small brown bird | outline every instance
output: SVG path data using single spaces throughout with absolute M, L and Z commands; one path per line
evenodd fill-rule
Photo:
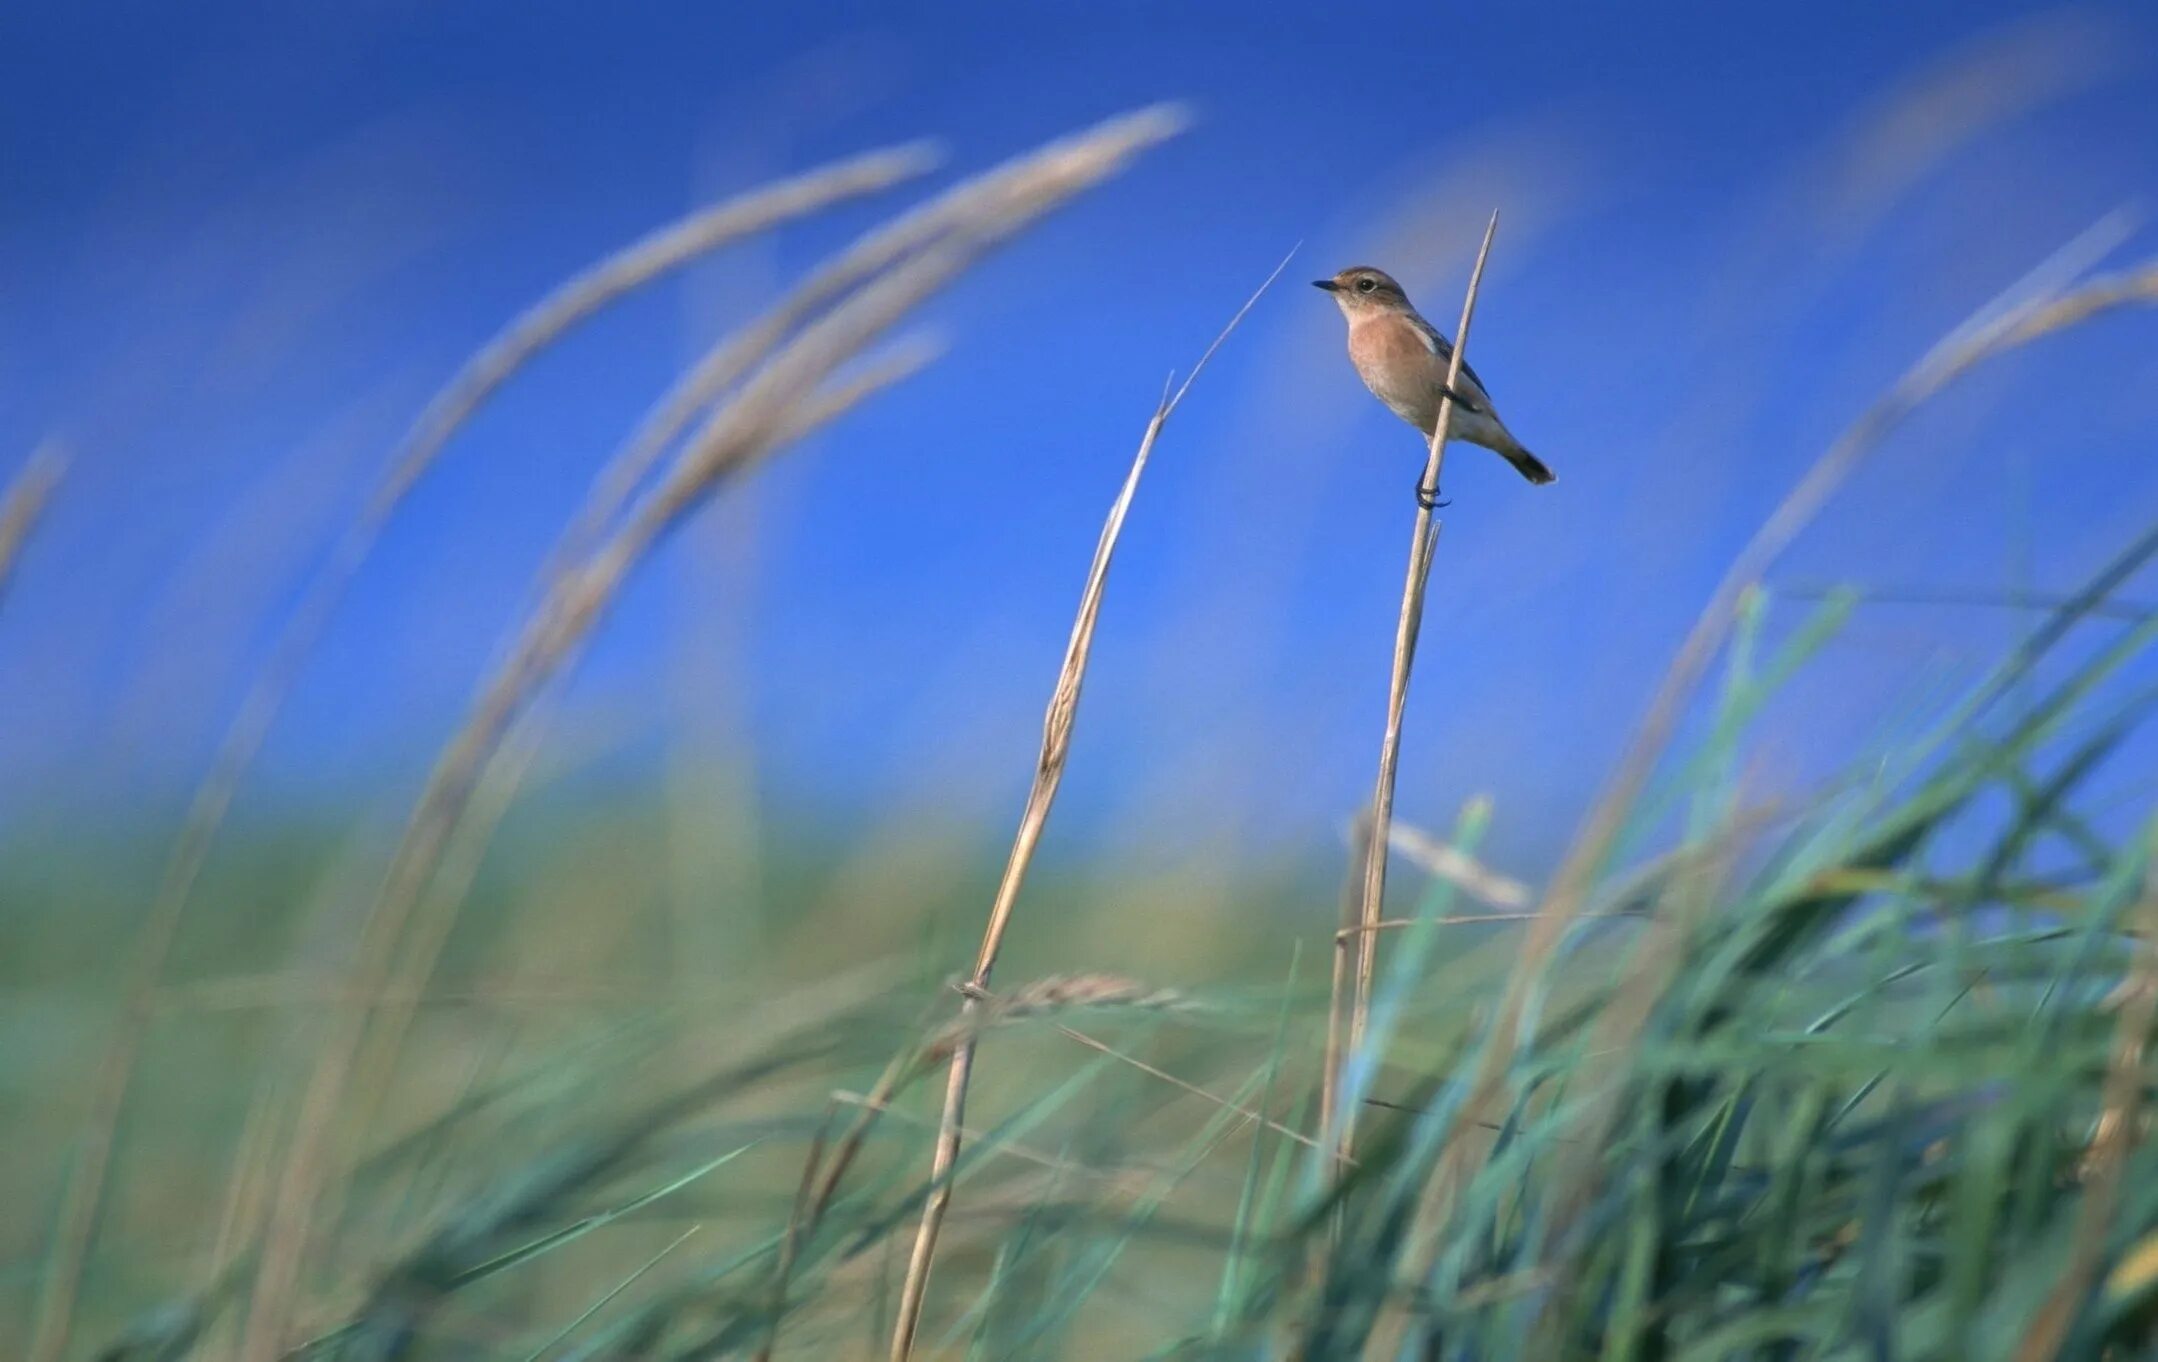
M 1348 355 L 1368 389 L 1395 414 L 1430 437 L 1433 433 L 1453 351 L 1452 344 L 1415 310 L 1398 283 L 1380 269 L 1355 266 L 1313 285 L 1331 293 L 1348 322 Z M 1503 455 L 1530 483 L 1548 484 L 1557 476 L 1513 436 L 1496 413 L 1488 394 L 1474 370 L 1464 363 L 1453 395 L 1455 410 L 1448 438 L 1482 446 Z

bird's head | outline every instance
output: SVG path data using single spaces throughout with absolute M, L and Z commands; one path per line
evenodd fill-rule
M 1410 310 L 1410 304 L 1401 287 L 1391 276 L 1376 268 L 1359 266 L 1342 270 L 1330 279 L 1313 281 L 1315 286 L 1331 293 L 1345 315 L 1351 318 L 1381 312 Z

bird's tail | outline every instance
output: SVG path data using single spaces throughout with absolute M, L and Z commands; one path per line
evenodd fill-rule
M 1530 483 L 1540 485 L 1555 482 L 1558 476 L 1545 464 L 1525 448 L 1516 443 L 1510 448 L 1499 451 Z

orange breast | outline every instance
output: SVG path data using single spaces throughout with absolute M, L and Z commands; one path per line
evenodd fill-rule
M 1437 392 L 1443 378 L 1435 356 L 1413 324 L 1397 317 L 1381 316 L 1353 322 L 1349 332 L 1349 356 L 1368 388 L 1401 418 L 1426 429 L 1435 418 Z

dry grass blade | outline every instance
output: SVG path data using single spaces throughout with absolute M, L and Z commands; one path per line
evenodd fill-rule
M 1038 153 L 1026 194 L 1015 196 L 1008 210 L 902 263 L 812 324 L 784 347 L 691 437 L 661 482 L 577 568 L 559 577 L 535 610 L 508 657 L 483 686 L 462 727 L 444 750 L 410 818 L 359 944 L 350 993 L 369 999 L 387 984 L 409 924 L 493 753 L 534 695 L 550 681 L 608 611 L 624 582 L 652 547 L 725 482 L 754 466 L 801 428 L 800 414 L 835 372 L 994 246 L 1049 210 L 1120 169 L 1129 158 L 1181 126 L 1173 111 L 1157 109 L 1120 119 Z M 271 1209 L 241 1353 L 246 1362 L 266 1362 L 277 1354 L 311 1230 L 313 1209 L 328 1162 L 330 1139 L 366 1025 L 367 1009 L 362 1006 L 332 1010 L 317 1066 L 310 1076 Z
M 1127 1010 L 1158 1011 L 1192 1006 L 1190 998 L 1176 990 L 1153 987 L 1134 979 L 1105 972 L 1046 976 L 999 996 L 969 987 L 965 991 L 983 1005 L 982 1017 L 985 1022 L 1000 1023 L 1023 1020 L 1066 1010 L 1113 1008 Z
M 834 1091 L 825 1118 L 813 1140 L 797 1189 L 795 1206 L 781 1241 L 772 1290 L 772 1323 L 757 1353 L 758 1362 L 768 1362 L 777 1346 L 785 1300 L 802 1242 L 818 1228 L 838 1188 L 878 1119 L 889 1114 L 904 1122 L 915 1120 L 891 1105 L 902 1090 L 929 1069 L 940 1056 L 925 1048 L 896 1056 L 867 1094 Z M 1094 1177 L 1096 1171 L 1007 1143 L 998 1147 L 1000 1153 L 1061 1172 L 1082 1172 Z M 839 1105 L 855 1108 L 857 1115 L 837 1142 L 829 1140 L 829 1119 Z M 973 1136 L 976 1132 L 962 1128 L 962 1136 Z
M 964 182 L 866 234 L 837 257 L 820 267 L 769 311 L 715 347 L 673 386 L 599 473 L 586 504 L 557 549 L 557 564 L 572 561 L 616 518 L 650 476 L 665 452 L 695 418 L 752 368 L 759 357 L 820 310 L 875 275 L 951 233 L 1018 211 L 1037 190 L 1040 158 L 1054 147 L 1016 157 L 995 169 Z
M 1481 925 L 1534 920 L 1538 915 L 1533 910 L 1451 915 L 1420 918 L 1383 919 L 1377 923 L 1344 927 L 1337 932 L 1337 938 L 1348 939 L 1369 931 L 1383 932 L 1404 930 L 1420 925 L 1442 926 L 1453 925 Z M 1581 922 L 1618 918 L 1639 920 L 1648 916 L 1646 910 L 1621 910 L 1610 912 L 1588 912 L 1578 915 Z
M 718 344 L 672 387 L 601 469 L 586 500 L 556 547 L 541 580 L 552 579 L 580 558 L 621 513 L 683 430 L 786 336 L 827 305 L 895 263 L 956 232 L 981 228 L 1013 213 L 1029 211 L 1029 202 L 1041 193 L 1043 161 L 1075 152 L 1085 159 L 1087 134 L 1014 158 L 994 170 L 968 180 L 863 236 L 837 257 L 820 267 L 768 312 Z M 1165 116 L 1161 109 L 1141 115 L 1150 120 Z M 832 400 L 849 401 L 843 392 Z
M 309 584 L 243 698 L 192 801 L 132 952 L 122 1019 L 95 1076 L 85 1139 L 66 1190 L 55 1240 L 57 1258 L 31 1362 L 53 1362 L 65 1347 L 68 1323 L 50 1316 L 70 1309 L 100 1204 L 113 1133 L 149 1015 L 144 1005 L 162 974 L 190 895 L 237 789 L 349 585 L 397 508 L 469 417 L 525 363 L 607 304 L 725 244 L 849 198 L 877 191 L 925 171 L 935 159 L 925 146 L 910 146 L 854 157 L 701 210 L 617 252 L 557 288 L 509 324 L 463 365 L 406 432 L 368 503 L 336 542 L 323 569 Z
M 935 161 L 929 147 L 916 145 L 856 157 L 702 210 L 633 244 L 564 283 L 507 325 L 459 369 L 406 432 L 362 514 L 348 528 L 287 624 L 227 732 L 202 787 L 197 791 L 143 937 L 153 953 L 170 931 L 164 919 L 178 912 L 237 785 L 348 584 L 397 507 L 471 415 L 521 367 L 584 320 L 614 301 L 721 246 L 852 197 L 874 192 L 926 171 Z
M 415 912 L 396 978 L 372 996 L 376 1025 L 356 1081 L 357 1090 L 378 1096 L 388 1089 L 398 1050 L 413 1016 L 428 997 L 427 978 L 442 949 L 496 827 L 514 801 L 539 746 L 542 696 L 537 693 L 487 761 L 427 897 Z M 829 385 L 795 410 L 773 441 L 775 447 L 788 444 L 839 418 L 871 396 L 912 376 L 942 352 L 923 337 L 898 340 Z M 582 651 L 573 647 L 555 664 L 557 675 L 575 669 Z
M 1393 849 L 1436 878 L 1445 880 L 1465 893 L 1497 909 L 1510 911 L 1528 908 L 1532 893 L 1527 885 L 1497 871 L 1421 829 L 1396 824 L 1389 829 Z
M 1230 1100 L 1126 1052 L 1119 1050 L 1092 1036 L 1068 1026 L 1058 1025 L 1059 1033 L 1085 1047 L 1128 1066 L 1177 1090 L 1200 1099 L 1217 1108 L 1240 1116 L 1309 1149 L 1323 1152 L 1324 1146 L 1319 1139 L 1268 1117 L 1261 1111 Z
M 1814 519 L 1857 466 L 1918 407 L 1981 363 L 2044 336 L 2123 306 L 2158 303 L 2158 263 L 2090 283 L 2063 296 L 2045 297 L 2013 307 L 1985 322 L 1961 327 L 1914 365 L 1825 451 L 1746 544 L 1732 563 L 1675 656 L 1621 760 L 1578 832 L 1529 931 L 1495 1011 L 1491 1029 L 1462 1110 L 1463 1130 L 1485 1119 L 1520 1043 L 1520 1023 L 1531 991 L 1564 933 L 1588 902 L 1591 885 L 1646 783 L 1667 748 L 1691 698 L 1729 633 L 1743 594 Z M 1459 1186 L 1472 1156 L 1470 1143 L 1456 1139 L 1444 1151 L 1418 1213 L 1419 1231 L 1437 1222 L 1453 1187 Z
M 1378 942 L 1375 926 L 1382 916 L 1403 715 L 1425 603 L 1438 528 L 1432 505 L 1438 490 L 1455 409 L 1452 393 L 1459 382 L 1479 291 L 1499 217 L 1495 211 L 1488 223 L 1469 282 L 1451 356 L 1446 389 L 1439 406 L 1424 471 L 1392 661 L 1387 716 L 1367 838 L 1358 919 L 1363 929 L 1356 938 L 1356 965 L 1350 1006 L 1346 1049 L 1334 1055 L 1337 1064 L 1322 1077 L 1330 1088 L 1341 1082 L 1340 1065 L 1361 1046 L 1368 1021 Z M 1340 1130 L 1328 1133 L 1336 1139 L 1342 1160 L 1348 1160 L 1353 1150 L 1355 1112 L 1339 1110 L 1338 1099 L 1328 1105 L 1338 1114 Z
M 927 1056 L 920 1050 L 908 1050 L 893 1059 L 867 1094 L 834 1093 L 832 1103 L 854 1105 L 857 1114 L 838 1142 L 827 1142 L 828 1130 L 821 1128 L 807 1155 L 797 1195 L 797 1204 L 781 1243 L 774 1284 L 775 1318 L 757 1357 L 768 1360 L 776 1346 L 782 1318 L 776 1306 L 783 1303 L 801 1241 L 815 1230 L 879 1117 L 891 1109 L 891 1103 L 902 1089 L 928 1070 Z M 832 1144 L 833 1152 L 826 1158 L 827 1143 Z
M 267 1358 L 277 1353 L 274 1329 L 294 1286 L 335 1114 L 342 1099 L 373 1001 L 388 994 L 410 918 L 434 879 L 487 768 L 525 706 L 579 648 L 647 550 L 713 488 L 773 446 L 766 438 L 800 428 L 753 410 L 737 422 L 721 421 L 706 441 L 693 443 L 684 467 L 643 515 L 626 527 L 584 569 L 563 579 L 531 619 L 511 657 L 489 682 L 457 736 L 439 760 L 410 820 L 363 936 L 345 1007 L 333 1011 L 321 1061 L 310 1080 L 271 1217 L 245 1356 Z M 918 279 L 896 281 L 894 298 L 867 293 L 863 301 L 880 305 L 871 316 L 839 318 L 874 335 L 956 270 L 956 261 L 926 261 Z M 845 361 L 845 353 L 829 353 L 831 338 L 812 332 L 817 370 Z M 405 954 L 406 973 L 424 976 L 431 962 Z M 789 379 L 810 376 L 785 367 Z
M 1113 1179 L 1125 1175 L 1121 1172 L 1103 1169 L 1075 1161 L 1069 1157 L 1050 1153 L 1007 1139 L 995 1145 L 992 1151 L 997 1158 L 1034 1166 L 1057 1174 L 1095 1179 Z M 927 1118 L 890 1105 L 886 1101 L 879 1111 L 903 1125 L 934 1129 L 934 1124 Z M 881 1102 L 875 1095 L 836 1091 L 832 1100 L 844 1105 L 870 1107 Z M 966 1138 L 976 1139 L 990 1133 L 969 1127 L 961 1131 Z M 1157 1167 L 1145 1171 L 1162 1171 Z
M 1047 709 L 1037 768 L 962 1003 L 961 1025 L 970 1025 L 985 993 L 1015 904 L 1060 785 L 1092 641 L 1109 570 L 1126 515 L 1159 434 L 1204 366 L 1289 262 L 1287 256 L 1227 323 L 1174 394 L 1165 392 L 1147 426 L 1125 480 L 1111 508 L 1098 541 L 1060 672 Z M 958 1156 L 965 1103 L 975 1051 L 975 1038 L 969 1034 L 954 1048 L 929 1180 L 930 1189 L 899 1297 L 890 1352 L 895 1362 L 908 1358 L 917 1330 L 938 1235 L 951 1198 L 950 1174 Z
M 49 442 L 39 446 L 0 498 L 0 599 L 4 597 L 15 564 L 32 530 L 40 518 L 64 471 L 65 459 L 56 445 Z
M 508 377 L 559 336 L 612 301 L 720 247 L 845 200 L 886 189 L 933 169 L 939 155 L 928 144 L 912 144 L 854 157 L 706 209 L 647 236 L 568 281 L 516 318 L 469 361 L 424 411 L 405 442 L 402 456 L 376 496 L 375 506 L 384 511 L 424 473 L 451 436 Z
M 817 1188 L 817 1176 L 823 1164 L 833 1122 L 841 1101 L 836 1095 L 828 1102 L 810 1146 L 787 1225 L 783 1235 L 774 1272 L 769 1308 L 770 1324 L 756 1357 L 758 1362 L 769 1362 L 777 1343 L 794 1265 L 802 1237 L 809 1230 L 811 1214 L 821 1215 L 822 1207 Z
M 1046 976 L 999 998 L 983 993 L 970 994 L 984 1005 L 967 1030 L 958 1019 L 937 1029 L 923 1045 L 896 1058 L 867 1095 L 832 1099 L 858 1108 L 856 1118 L 836 1143 L 829 1136 L 835 1109 L 829 1106 L 810 1147 L 798 1185 L 795 1204 L 781 1242 L 773 1287 L 772 1328 L 757 1355 L 761 1362 L 773 1355 L 792 1269 L 802 1241 L 820 1225 L 826 1208 L 878 1116 L 885 1112 L 900 1089 L 936 1064 L 945 1061 L 959 1044 L 990 1026 L 1079 1009 L 1161 1011 L 1191 1006 L 1186 995 L 1118 975 L 1090 973 Z M 1058 1026 L 1061 1033 L 1212 1101 L 1221 1100 L 1070 1028 Z

